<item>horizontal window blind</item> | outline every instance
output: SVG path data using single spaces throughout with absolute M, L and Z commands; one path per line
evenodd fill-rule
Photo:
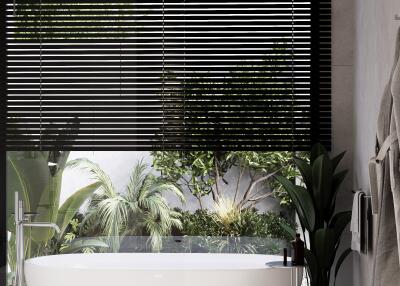
M 277 0 L 273 1 L 234 1 L 153 0 L 129 2 L 125 0 L 16 0 L 7 2 L 7 97 L 6 144 L 8 150 L 277 150 L 308 150 L 311 144 L 319 141 L 330 148 L 330 1 Z

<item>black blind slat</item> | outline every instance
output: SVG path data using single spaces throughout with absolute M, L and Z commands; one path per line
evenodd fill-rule
M 133 3 L 123 0 L 87 0 L 83 1 L 49 0 L 6 0 L 7 95 L 6 146 L 8 150 L 213 150 L 308 150 L 311 144 L 319 140 L 330 149 L 331 117 L 331 64 L 330 1 L 277 0 L 273 1 L 246 1 L 140 0 Z

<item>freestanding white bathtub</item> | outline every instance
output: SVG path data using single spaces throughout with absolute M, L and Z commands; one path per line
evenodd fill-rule
M 158 286 L 293 286 L 293 270 L 288 267 L 280 267 L 282 258 L 278 256 L 243 254 L 222 254 L 188 253 L 169 254 L 159 253 L 111 253 L 109 254 L 75 254 L 47 256 L 30 259 L 25 262 L 25 277 L 28 286 Z

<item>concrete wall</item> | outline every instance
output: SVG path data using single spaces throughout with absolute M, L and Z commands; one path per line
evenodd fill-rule
M 353 53 L 354 33 L 354 0 L 332 0 L 332 132 L 333 146 L 332 153 L 336 154 L 343 151 L 347 152 L 345 157 L 342 162 L 341 167 L 349 170 L 349 174 L 343 184 L 337 199 L 337 205 L 338 211 L 343 210 L 350 210 L 352 202 L 352 186 L 353 182 L 352 178 L 353 142 L 353 126 L 352 122 L 353 106 L 353 97 L 354 69 L 353 65 L 354 59 Z M 352 260 L 348 259 L 343 265 L 336 281 L 336 285 L 347 286 L 352 284 L 352 269 Z M 350 232 L 347 230 L 343 235 L 341 248 L 340 251 L 349 247 L 350 241 Z
M 400 21 L 394 21 L 395 13 L 400 14 L 400 0 L 356 0 L 355 19 L 356 28 L 355 47 L 355 84 L 354 109 L 354 187 L 369 192 L 368 179 L 368 160 L 374 152 L 376 124 L 380 101 L 384 88 L 388 81 L 391 68 L 393 63 L 394 49 L 394 44 L 397 30 L 400 25 Z M 372 253 L 361 255 L 357 255 L 354 260 L 354 285 L 369 285 L 371 270 Z
M 80 158 L 86 158 L 98 164 L 110 177 L 117 191 L 123 192 L 129 180 L 130 172 L 138 160 L 142 159 L 146 164 L 151 165 L 152 162 L 148 152 L 107 152 L 95 151 L 97 152 L 87 151 L 74 151 L 70 153 L 69 160 Z M 61 193 L 61 203 L 77 190 L 87 185 L 91 182 L 88 174 L 81 170 L 77 169 L 68 169 L 64 171 Z
M 80 158 L 86 158 L 98 164 L 110 178 L 114 185 L 115 189 L 119 192 L 125 192 L 127 183 L 128 183 L 132 169 L 138 160 L 143 160 L 149 167 L 149 172 L 151 168 L 152 159 L 149 152 L 121 151 L 123 152 L 79 151 L 74 151 L 70 153 L 69 160 Z M 72 169 L 68 169 L 64 172 L 61 193 L 61 203 L 77 190 L 91 183 L 89 174 L 77 168 Z M 230 184 L 225 184 L 222 182 L 219 184 L 223 194 L 232 199 L 235 192 L 237 179 L 239 176 L 239 172 L 237 168 L 233 168 L 225 175 L 224 179 Z M 185 190 L 186 203 L 184 205 L 174 196 L 166 196 L 171 206 L 193 211 L 200 207 L 197 200 L 189 191 Z M 259 203 L 256 207 L 261 211 L 265 211 L 269 210 L 279 212 L 281 209 L 277 200 L 270 198 Z M 250 177 L 246 174 L 244 174 L 239 187 L 238 198 L 246 190 L 250 182 Z M 213 209 L 213 203 L 211 195 L 202 199 L 203 207 Z

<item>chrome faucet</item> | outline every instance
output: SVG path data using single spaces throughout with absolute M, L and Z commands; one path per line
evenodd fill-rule
M 60 229 L 57 225 L 53 223 L 41 222 L 29 222 L 30 213 L 24 213 L 23 201 L 19 199 L 19 193 L 15 191 L 15 203 L 14 207 L 15 211 L 14 214 L 15 218 L 16 236 L 16 263 L 15 286 L 23 286 L 24 282 L 24 258 L 25 260 L 24 251 L 24 227 L 47 227 L 52 228 L 58 233 L 60 233 Z

